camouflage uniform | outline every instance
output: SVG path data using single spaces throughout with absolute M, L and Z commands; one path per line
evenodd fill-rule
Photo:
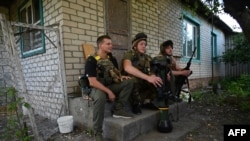
M 127 74 L 122 68 L 122 73 L 125 75 L 131 76 L 133 79 L 135 83 L 133 95 L 132 93 L 131 98 L 131 103 L 135 105 L 138 104 L 140 105 L 143 101 L 145 99 L 154 99 L 155 97 L 155 87 L 151 84 L 149 83 L 145 80 L 132 76 L 134 75 Z M 140 55 L 135 52 L 137 51 L 131 50 L 126 52 L 125 53 L 123 59 L 124 60 L 129 59 L 127 60 L 131 60 L 132 65 L 138 69 L 142 72 L 149 75 L 151 74 L 151 71 L 150 62 L 152 59 L 149 55 L 145 54 Z

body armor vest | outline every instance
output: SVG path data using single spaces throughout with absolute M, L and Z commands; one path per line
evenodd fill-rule
M 109 57 L 106 59 L 102 59 L 100 56 L 96 55 L 94 57 L 97 61 L 97 80 L 101 82 L 102 84 L 106 85 L 106 86 L 111 84 L 114 83 L 118 83 L 122 81 L 121 78 L 121 74 L 120 72 L 113 64 Z
M 150 63 L 152 59 L 151 57 L 146 54 L 144 54 L 140 55 L 133 50 L 130 50 L 129 52 L 132 56 L 131 63 L 132 61 L 132 65 L 144 73 L 149 75 L 150 73 L 151 75 L 151 70 Z

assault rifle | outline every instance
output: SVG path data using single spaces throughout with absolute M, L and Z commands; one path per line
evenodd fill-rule
M 188 77 L 184 76 L 181 75 L 181 76 L 176 77 L 176 81 L 175 86 L 176 84 L 175 88 L 176 92 L 176 96 L 179 97 L 182 89 L 182 87 L 185 83 L 186 84 L 188 85 L 188 90 L 189 88 L 189 84 Z M 192 53 L 192 55 L 188 62 L 187 63 L 186 67 L 182 70 L 190 70 L 191 62 L 195 53 L 196 49 L 196 47 L 195 47 Z M 188 101 L 191 102 L 191 97 L 190 95 Z M 189 75 L 193 74 L 192 73 L 192 70 L 191 73 Z

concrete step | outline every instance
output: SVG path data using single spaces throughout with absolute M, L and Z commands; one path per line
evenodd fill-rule
M 135 139 L 141 135 L 143 135 L 150 132 L 151 131 L 156 130 L 159 117 L 160 116 L 159 111 L 154 111 L 150 110 L 142 109 L 142 114 L 138 115 L 134 115 L 134 117 L 130 119 L 114 118 L 111 116 L 111 112 L 112 103 L 107 103 L 106 105 L 105 112 L 105 116 L 103 128 L 105 141 L 130 141 Z M 85 100 L 81 97 L 77 97 L 79 98 L 70 98 L 69 101 L 70 114 L 74 116 L 74 124 L 79 126 L 79 125 L 84 127 L 91 128 L 93 124 L 92 119 L 93 115 L 92 112 L 93 108 L 92 103 L 93 102 Z M 169 110 L 170 116 L 171 114 L 173 118 L 170 120 L 178 120 L 178 117 L 183 115 L 186 111 L 185 110 L 188 105 L 185 101 L 180 103 L 175 103 L 171 105 L 170 104 Z M 130 110 L 129 106 L 126 110 Z
M 159 118 L 160 114 L 159 111 L 154 111 L 150 110 L 142 109 L 142 114 L 138 115 L 136 115 L 131 119 L 120 119 L 122 118 L 116 119 L 111 117 L 107 117 L 105 118 L 104 127 L 104 135 L 105 141 L 129 141 L 134 140 L 139 137 L 157 129 L 157 125 Z M 187 108 L 187 103 L 185 102 L 181 102 L 181 103 L 170 105 L 169 110 L 169 114 L 173 117 L 169 119 L 173 122 L 178 120 L 180 119 L 176 116 L 182 116 L 185 112 L 185 108 Z
M 109 117 L 105 118 L 104 127 L 104 137 L 106 140 L 113 141 L 129 141 L 135 138 L 140 135 L 148 132 L 156 128 L 157 121 L 158 117 L 158 111 L 155 111 L 143 110 L 141 115 L 136 115 L 131 119 L 126 119 Z

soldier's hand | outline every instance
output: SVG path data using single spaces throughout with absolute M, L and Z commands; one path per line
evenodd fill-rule
M 148 80 L 147 81 L 151 83 L 156 87 L 160 87 L 164 84 L 163 83 L 161 78 L 154 75 L 150 75 Z
M 167 81 L 171 82 L 169 81 L 171 81 L 171 77 L 169 72 L 167 75 L 167 79 L 166 77 Z
M 121 76 L 121 79 L 124 80 L 131 79 L 131 77 L 129 76 Z
M 191 74 L 192 71 L 190 70 L 183 70 L 182 72 L 182 76 L 183 75 L 187 77 Z
M 109 101 L 113 102 L 114 101 L 116 97 L 114 93 L 111 91 L 108 93 L 107 93 Z

